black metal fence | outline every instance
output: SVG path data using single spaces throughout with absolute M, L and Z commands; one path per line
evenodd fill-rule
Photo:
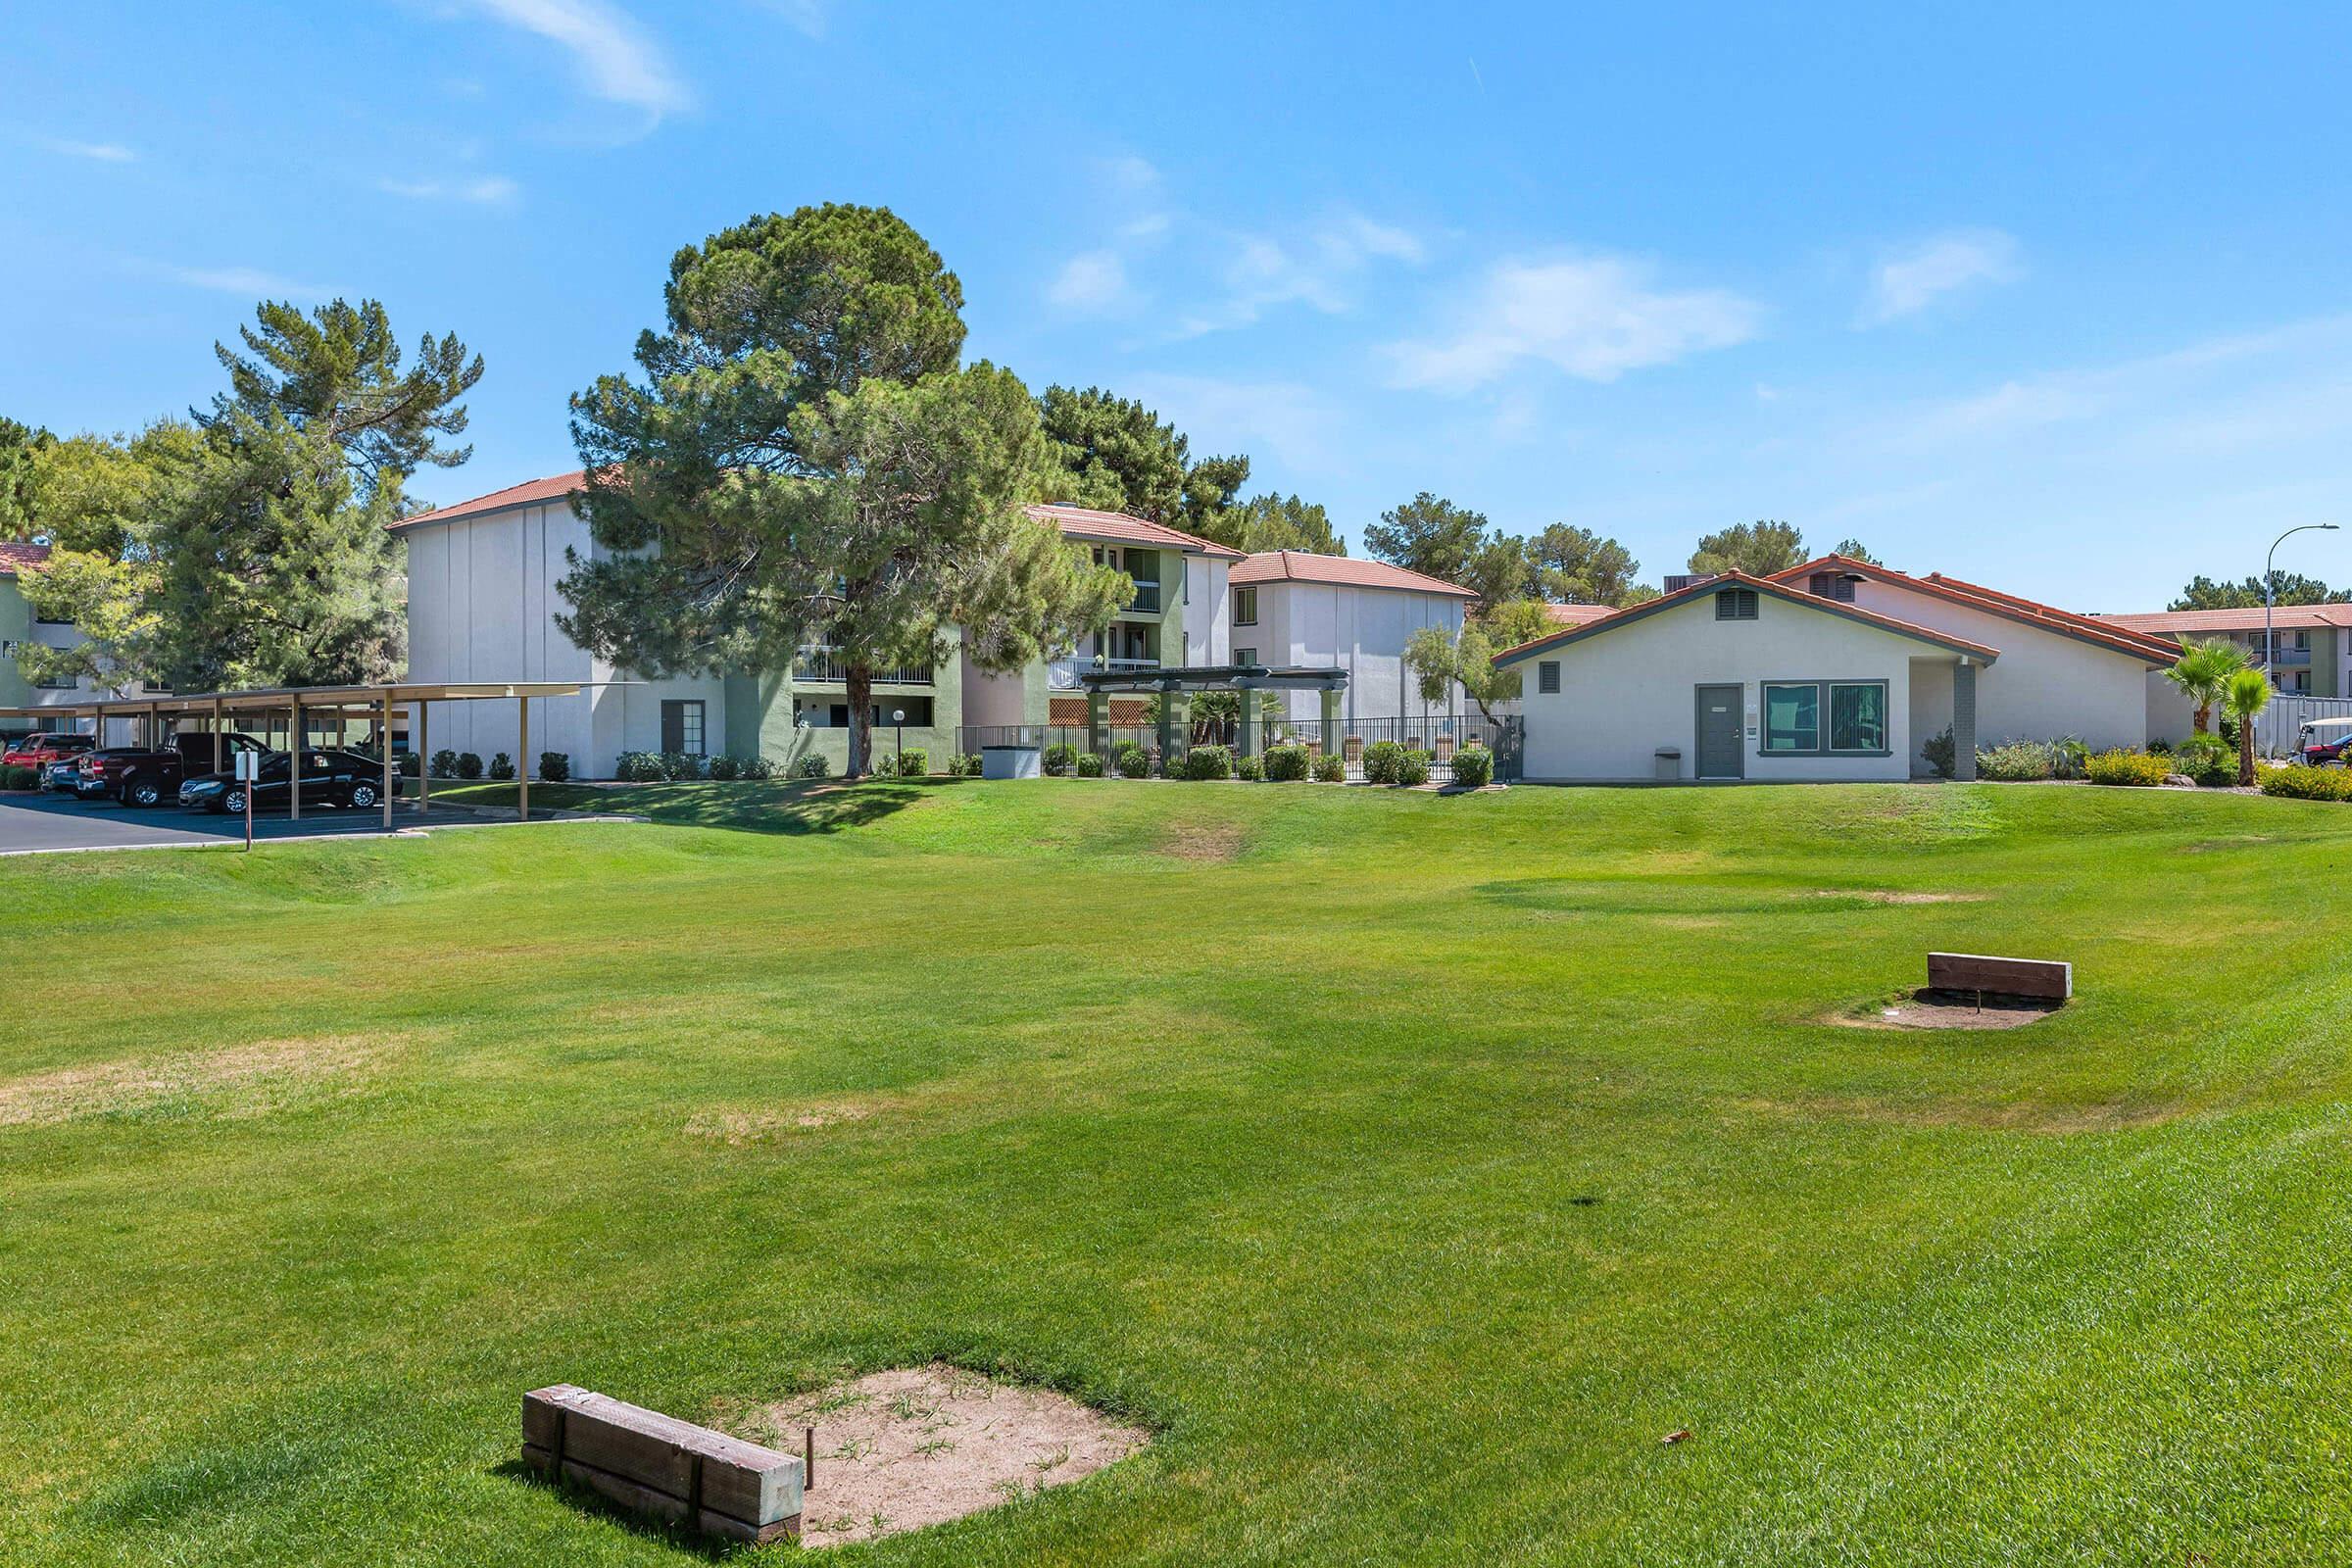
M 1425 717 L 1323 720 L 1275 717 L 1263 721 L 1255 741 L 1259 752 L 1275 744 L 1303 744 L 1313 756 L 1340 755 L 1350 782 L 1362 781 L 1364 750 L 1387 740 L 1429 755 L 1432 781 L 1451 782 L 1453 755 L 1467 746 L 1482 746 L 1494 753 L 1496 781 L 1516 781 L 1521 775 L 1524 737 L 1523 720 L 1515 714 L 1490 719 L 1478 714 L 1442 714 Z M 1075 752 L 1085 753 L 1097 743 L 1086 725 L 963 726 L 958 732 L 958 750 L 968 754 L 993 746 L 1068 746 Z M 1121 748 L 1131 744 L 1144 750 L 1152 773 L 1163 771 L 1157 725 L 1105 724 L 1099 735 L 1105 772 L 1114 771 Z M 1238 745 L 1237 720 L 1200 720 L 1176 726 L 1166 770 L 1174 772 L 1193 744 Z

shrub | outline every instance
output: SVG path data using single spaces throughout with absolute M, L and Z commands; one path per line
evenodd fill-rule
M 538 765 L 538 776 L 541 780 L 551 782 L 564 782 L 570 778 L 568 754 L 558 752 L 543 752 L 540 756 Z
M 1315 759 L 1314 773 L 1317 781 L 1329 783 L 1345 783 L 1347 768 L 1344 757 L 1337 754 L 1328 754 Z
M 2169 753 L 2173 770 L 2187 775 L 2202 787 L 2231 787 L 2237 782 L 2237 758 L 2234 751 L 2215 736 L 2193 734 Z
M 830 760 L 821 753 L 811 751 L 802 756 L 793 762 L 790 776 L 801 779 L 825 778 L 831 774 Z
M 2086 744 L 2078 737 L 2067 736 L 2051 741 L 2049 747 L 2053 777 L 2064 780 L 2082 779 L 2090 754 Z
M 1253 755 L 1246 755 L 1234 760 L 1235 775 L 1242 780 L 1258 781 L 1263 779 L 1263 762 L 1261 758 Z
M 1979 751 L 1977 760 L 1979 778 L 1996 781 L 2034 781 L 2052 778 L 2054 765 L 2050 748 L 2038 743 L 2024 741 L 2011 741 L 1990 749 Z
M 1069 776 L 1074 770 L 1077 754 L 1076 749 L 1068 743 L 1055 743 L 1046 747 L 1041 755 L 1041 767 L 1043 772 L 1051 776 Z
M 1152 756 L 1140 743 L 1130 742 L 1121 745 L 1115 750 L 1114 760 L 1117 771 L 1122 777 L 1133 778 L 1148 777 L 1152 770 Z
M 1304 746 L 1296 744 L 1283 744 L 1269 748 L 1265 754 L 1263 763 L 1264 777 L 1270 781 L 1302 781 L 1308 777 L 1310 760 Z
M 1921 754 L 1936 777 L 1943 779 L 1953 779 L 1956 771 L 1956 744 L 1952 728 L 1947 725 L 1940 733 L 1922 743 Z
M 509 754 L 501 752 L 494 755 L 488 765 L 487 776 L 493 780 L 510 780 L 515 776 L 515 766 Z
M 2148 787 L 2160 786 L 2173 769 L 2169 758 L 2142 752 L 2114 750 L 2089 757 L 2085 766 L 2085 775 L 2092 784 Z
M 1392 741 L 1378 741 L 1365 748 L 1363 755 L 1363 770 L 1367 782 L 1378 784 L 1394 784 L 1399 781 L 1396 776 L 1398 760 L 1404 755 L 1405 749 L 1398 743 Z
M 766 780 L 774 775 L 774 765 L 765 756 L 755 756 L 740 760 L 738 767 L 739 776 L 745 780 Z
M 980 752 L 964 755 L 962 760 L 964 776 L 975 778 L 983 777 L 984 765 L 984 757 Z
M 455 776 L 463 780 L 476 780 L 482 777 L 483 769 L 483 761 L 477 755 L 468 752 L 458 755 L 455 764 Z
M 18 791 L 30 790 L 36 787 L 39 776 L 34 768 L 21 765 L 13 765 L 0 769 L 0 790 Z
M 902 777 L 919 777 L 929 774 L 928 751 L 922 748 L 903 749 L 897 756 L 897 774 Z
M 1484 788 L 1494 780 L 1494 755 L 1485 746 L 1465 746 L 1455 753 L 1452 761 L 1452 777 L 1455 785 L 1467 788 Z
M 458 754 L 454 750 L 442 749 L 431 755 L 430 765 L 431 776 L 438 778 L 449 778 L 457 776 Z
M 641 751 L 630 751 L 619 754 L 615 760 L 614 777 L 625 782 L 659 782 L 665 778 L 661 759 L 654 754 Z
M 730 755 L 723 754 L 710 760 L 709 775 L 711 779 L 723 781 L 738 779 L 741 773 L 741 760 Z
M 1427 783 L 1430 775 L 1430 754 L 1424 751 L 1408 750 L 1401 752 L 1393 764 L 1394 776 L 1392 782 L 1399 786 L 1419 786 Z
M 708 759 L 698 755 L 679 752 L 665 752 L 660 755 L 660 763 L 663 776 L 672 781 L 692 781 L 707 776 Z
M 1079 753 L 1075 759 L 1075 771 L 1078 777 L 1099 778 L 1102 776 L 1104 771 L 1102 758 L 1098 754 L 1091 752 Z
M 1188 752 L 1184 765 L 1184 777 L 1191 780 L 1217 780 L 1231 777 L 1233 769 L 1231 754 L 1225 746 L 1195 746 Z
M 2299 764 L 2258 770 L 2259 789 L 2266 795 L 2307 800 L 2339 801 L 2352 800 L 2352 770 L 2341 766 L 2324 767 Z
M 421 770 L 423 760 L 414 753 L 401 753 L 396 760 L 397 769 L 402 776 L 410 778 L 417 777 Z

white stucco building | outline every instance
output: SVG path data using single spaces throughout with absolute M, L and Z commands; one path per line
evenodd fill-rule
M 1458 688 L 1444 703 L 1426 703 L 1402 662 L 1406 643 L 1415 630 L 1434 626 L 1457 637 L 1475 594 L 1465 588 L 1384 563 L 1292 551 L 1253 554 L 1231 567 L 1230 643 L 1235 663 L 1344 668 L 1349 676 L 1342 701 L 1342 718 L 1350 724 L 1383 719 L 1414 720 L 1462 710 Z M 1303 720 L 1319 716 L 1319 701 L 1313 693 L 1284 693 L 1287 717 Z
M 1951 728 L 1961 776 L 1973 776 L 1976 747 L 2075 736 L 2094 750 L 2142 746 L 2170 720 L 2160 675 L 2178 651 L 2171 642 L 1939 574 L 1919 577 L 1833 555 L 1764 579 L 1731 572 L 1525 644 L 1496 662 L 1522 670 L 1526 777 L 1535 780 L 1754 779 L 1758 780 L 1902 779 L 1930 772 L 1921 745 Z

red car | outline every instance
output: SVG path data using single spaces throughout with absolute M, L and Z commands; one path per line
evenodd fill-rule
M 44 769 L 51 762 L 78 756 L 95 748 L 95 736 L 76 733 L 35 733 L 21 737 L 0 754 L 0 766 L 23 766 Z

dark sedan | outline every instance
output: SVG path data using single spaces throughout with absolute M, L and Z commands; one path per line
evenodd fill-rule
M 301 804 L 368 808 L 378 807 L 384 798 L 382 760 L 337 750 L 304 750 Z M 246 785 L 229 774 L 216 773 L 186 780 L 177 792 L 181 808 L 232 812 L 244 811 Z M 289 805 L 289 755 L 275 752 L 264 758 L 253 803 L 256 811 L 287 808 Z M 395 775 L 393 795 L 399 794 L 400 782 Z

